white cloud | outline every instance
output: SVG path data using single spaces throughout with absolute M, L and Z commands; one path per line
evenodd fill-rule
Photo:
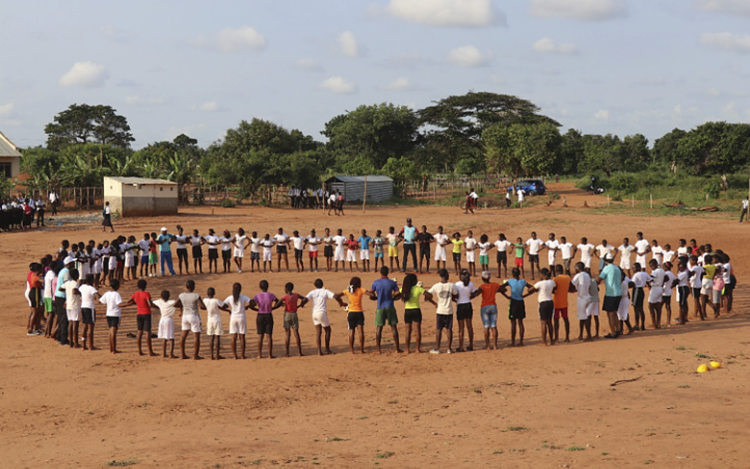
M 336 94 L 350 94 L 356 92 L 356 86 L 351 82 L 339 76 L 332 76 L 322 82 L 319 86 L 320 88 L 328 90 Z
M 61 87 L 82 87 L 87 88 L 103 86 L 109 76 L 104 66 L 89 62 L 76 62 L 68 72 L 61 76 L 58 82 Z
M 200 111 L 209 112 L 216 112 L 220 110 L 220 108 L 217 102 L 215 101 L 208 101 L 199 105 L 198 108 Z
M 700 40 L 703 45 L 724 49 L 730 51 L 742 53 L 750 53 L 750 34 L 741 35 L 724 32 L 722 33 L 706 33 L 702 34 Z
M 136 95 L 132 96 L 127 96 L 124 100 L 127 104 L 134 105 L 161 105 L 167 102 L 166 98 L 162 97 L 143 97 Z
M 251 50 L 260 50 L 264 49 L 267 43 L 265 37 L 254 28 L 249 26 L 243 26 L 239 28 L 225 28 L 213 37 L 208 37 L 204 35 L 197 36 L 189 41 L 192 46 L 203 48 L 211 48 L 223 52 L 239 52 Z
M 627 16 L 627 6 L 624 0 L 530 0 L 531 4 L 531 14 L 540 17 L 563 17 L 575 19 L 583 21 L 602 21 L 619 18 Z
M 9 103 L 4 105 L 0 105 L 0 117 L 2 117 L 9 118 L 15 116 L 14 103 Z
M 490 0 L 391 0 L 386 9 L 390 16 L 413 23 L 434 26 L 459 27 L 473 28 L 499 25 L 506 26 L 507 22 L 504 14 L 493 6 Z
M 173 140 L 173 139 L 179 135 L 184 134 L 193 138 L 195 138 L 203 131 L 207 129 L 207 125 L 204 123 L 200 123 L 192 125 L 184 126 L 171 126 L 164 134 L 164 138 L 169 141 Z
M 315 62 L 313 58 L 303 58 L 296 61 L 295 67 L 301 70 L 312 71 L 323 71 L 322 67 Z
M 544 53 L 552 53 L 569 55 L 578 53 L 575 44 L 567 43 L 556 44 L 552 39 L 547 38 L 543 38 L 532 44 L 532 49 L 537 52 Z
M 337 41 L 339 45 L 340 51 L 346 56 L 352 58 L 356 58 L 361 56 L 363 52 L 356 39 L 352 31 L 343 31 L 338 37 Z
M 472 45 L 451 49 L 446 56 L 446 61 L 455 65 L 458 65 L 462 67 L 477 67 L 486 65 L 490 58 L 490 54 L 484 54 Z
M 696 6 L 701 10 L 717 12 L 732 15 L 737 15 L 750 17 L 750 3 L 746 0 L 695 0 Z
M 402 77 L 397 79 L 386 85 L 385 89 L 393 91 L 404 91 L 412 89 L 412 86 L 409 79 L 406 77 Z
M 609 111 L 607 110 L 600 110 L 594 114 L 594 117 L 597 121 L 606 122 L 609 120 Z

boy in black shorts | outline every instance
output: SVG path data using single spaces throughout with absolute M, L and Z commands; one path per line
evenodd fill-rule
M 432 243 L 434 239 L 433 235 L 427 231 L 427 227 L 423 224 L 421 232 L 417 234 L 416 239 L 419 244 L 419 274 L 423 273 L 422 266 L 423 268 L 423 261 L 426 261 L 426 273 L 429 273 L 430 265 L 430 243 Z

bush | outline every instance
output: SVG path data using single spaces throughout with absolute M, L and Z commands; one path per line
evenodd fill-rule
M 629 173 L 618 173 L 613 175 L 609 181 L 609 185 L 611 190 L 616 191 L 627 194 L 631 194 L 637 191 L 638 186 L 635 174 Z
M 718 198 L 722 190 L 722 186 L 718 181 L 714 180 L 710 180 L 704 185 L 703 191 L 709 195 L 709 197 L 716 199 Z
M 234 208 L 236 205 L 234 201 L 229 198 L 226 198 L 222 200 L 220 204 L 222 208 Z

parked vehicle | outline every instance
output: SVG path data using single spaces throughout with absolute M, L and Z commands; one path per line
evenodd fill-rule
M 516 183 L 517 188 L 522 189 L 526 195 L 532 196 L 537 195 L 544 195 L 546 191 L 546 188 L 543 181 L 538 179 L 531 179 L 529 180 L 521 180 Z

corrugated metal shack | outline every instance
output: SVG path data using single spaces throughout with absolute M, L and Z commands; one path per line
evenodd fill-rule
M 367 176 L 335 176 L 326 180 L 326 185 L 329 191 L 341 191 L 344 196 L 345 203 L 362 202 L 364 198 L 365 182 L 365 177 L 367 181 L 367 202 L 383 202 L 393 198 L 393 180 L 389 177 L 377 175 L 369 175 Z

